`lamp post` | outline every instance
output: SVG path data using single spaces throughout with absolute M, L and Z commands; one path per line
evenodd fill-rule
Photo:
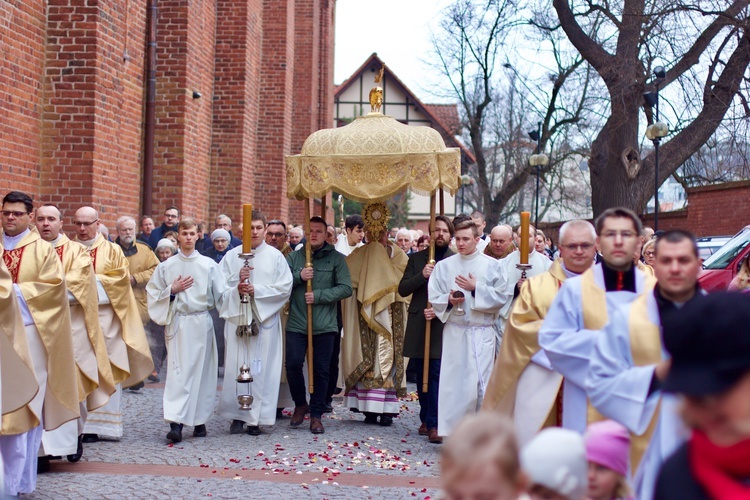
M 659 90 L 660 84 L 666 79 L 666 72 L 664 66 L 656 66 L 653 71 L 654 77 L 655 92 L 645 93 L 644 98 L 647 105 L 655 109 L 655 118 L 653 123 L 646 128 L 646 137 L 653 142 L 654 146 L 655 162 L 654 185 L 654 230 L 658 231 L 659 194 L 658 196 L 659 184 L 659 147 L 661 139 L 667 135 L 669 131 L 667 124 L 660 121 L 659 110 Z
M 465 196 L 465 192 L 466 186 L 474 184 L 474 179 L 468 174 L 463 174 L 460 176 L 461 182 L 461 213 L 464 213 Z
M 536 153 L 529 158 L 530 165 L 534 167 L 536 178 L 535 201 L 535 211 L 534 226 L 538 227 L 539 192 L 540 186 L 540 172 L 541 168 L 547 165 L 549 160 L 546 154 L 540 154 L 541 146 L 542 126 L 542 122 L 537 122 L 538 129 L 528 132 L 529 137 L 537 143 Z

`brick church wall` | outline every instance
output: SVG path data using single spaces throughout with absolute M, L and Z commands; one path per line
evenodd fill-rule
M 299 153 L 302 141 L 315 130 L 332 123 L 333 63 L 333 0 L 158 0 L 156 114 L 152 215 L 159 224 L 165 206 L 176 204 L 184 213 L 212 223 L 216 213 L 225 212 L 237 221 L 242 203 L 252 201 L 270 217 L 297 218 L 303 204 L 287 200 L 283 155 Z M 0 125 L 4 139 L 0 145 L 0 192 L 23 189 L 39 203 L 58 203 L 68 221 L 80 205 L 93 205 L 111 230 L 118 215 L 140 216 L 143 204 L 142 182 L 145 93 L 145 63 L 147 2 L 116 2 L 112 0 L 7 0 L 0 3 Z M 193 99 L 194 90 L 203 96 Z

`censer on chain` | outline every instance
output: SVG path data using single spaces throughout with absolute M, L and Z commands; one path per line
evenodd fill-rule
M 247 363 L 247 359 L 250 341 L 250 337 L 258 335 L 259 329 L 254 316 L 249 325 L 246 324 L 249 310 L 251 311 L 251 302 L 249 294 L 242 294 L 240 302 L 241 323 L 237 328 L 236 333 L 240 349 L 237 350 L 242 352 L 241 362 L 238 351 L 238 363 L 239 363 L 236 390 L 237 399 L 240 410 L 249 411 L 254 398 L 250 393 L 250 384 L 253 380 L 250 368 Z M 244 259 L 244 263 L 243 268 L 250 268 L 249 262 L 255 255 L 251 252 L 249 253 L 240 253 L 239 258 Z M 246 389 L 240 394 L 241 383 Z

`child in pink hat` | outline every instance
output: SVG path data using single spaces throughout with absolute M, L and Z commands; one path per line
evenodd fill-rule
M 630 498 L 631 490 L 627 480 L 629 464 L 629 452 L 630 440 L 629 433 L 625 427 L 611 420 L 606 420 L 589 425 L 585 437 L 585 441 L 588 464 L 588 500 L 626 500 Z

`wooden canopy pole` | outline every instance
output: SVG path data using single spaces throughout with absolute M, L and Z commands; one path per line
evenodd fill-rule
M 428 380 L 430 360 L 431 321 L 426 321 L 425 328 L 424 348 L 423 369 L 423 377 L 422 392 L 428 393 Z M 435 227 L 435 215 L 436 195 L 434 192 L 430 198 L 430 219 L 429 228 L 430 240 L 428 264 L 435 265 L 435 241 L 433 235 Z M 429 309 L 431 305 L 428 299 L 427 308 Z M 441 210 L 442 208 L 442 193 L 441 191 Z
M 312 304 L 307 304 L 307 355 L 308 373 L 309 393 L 313 394 L 314 390 L 313 369 L 313 332 L 312 309 Z M 306 242 L 305 246 L 306 260 L 305 268 L 312 268 L 311 256 L 310 225 L 311 212 L 310 205 L 310 199 L 305 199 L 305 232 Z M 312 292 L 312 279 L 306 281 L 306 292 Z

